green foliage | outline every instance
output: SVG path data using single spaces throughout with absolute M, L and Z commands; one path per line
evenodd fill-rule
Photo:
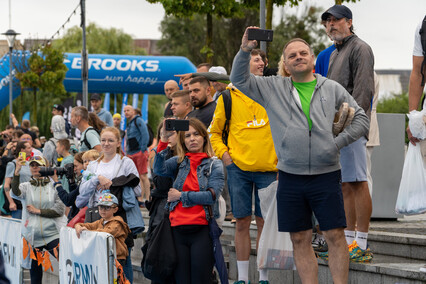
M 124 32 L 123 30 L 114 28 L 106 29 L 100 27 L 94 23 L 90 23 L 86 28 L 86 44 L 89 54 L 123 54 L 142 55 L 146 55 L 146 51 L 141 48 L 135 48 L 132 37 Z M 65 52 L 74 53 L 80 53 L 82 48 L 82 28 L 75 26 L 67 30 L 67 31 L 62 38 L 54 41 L 53 46 Z
M 377 105 L 377 112 L 380 113 L 401 113 L 406 114 L 409 112 L 408 109 L 408 94 L 404 93 L 400 95 L 395 95 L 392 97 L 379 100 L 378 104 Z
M 205 47 L 204 40 L 204 35 L 206 30 L 204 25 L 200 24 L 204 19 L 202 15 L 195 14 L 190 18 L 180 18 L 173 16 L 165 16 L 160 25 L 160 30 L 162 33 L 162 37 L 157 46 L 163 55 L 171 55 L 184 56 L 196 64 L 204 62 L 205 58 L 200 51 Z M 243 9 L 244 17 L 223 18 L 213 17 L 213 25 L 215 32 L 213 35 L 212 49 L 214 53 L 212 64 L 224 66 L 230 72 L 232 61 L 241 44 L 241 38 L 247 26 L 254 25 L 259 22 L 259 15 L 258 11 L 251 9 Z M 190 40 L 181 40 L 189 37 L 190 34 Z
M 212 20 L 213 16 L 221 18 L 228 18 L 244 16 L 241 9 L 242 5 L 238 1 L 230 0 L 208 0 L 204 1 L 194 0 L 147 0 L 151 3 L 161 3 L 165 9 L 166 15 L 172 15 L 178 18 L 184 18 L 191 17 L 196 14 L 205 16 L 207 17 L 200 22 L 206 22 L 205 29 L 205 34 L 203 42 L 205 42 L 205 46 L 203 46 L 196 52 L 205 55 L 201 61 L 212 63 L 213 55 L 213 40 L 214 36 L 213 29 L 213 22 Z
M 64 54 L 60 51 L 50 46 L 45 46 L 41 51 L 41 53 L 33 53 L 28 60 L 29 70 L 22 72 L 17 72 L 16 76 L 19 81 L 22 88 L 25 89 L 32 89 L 33 95 L 33 101 L 32 120 L 34 124 L 37 124 L 37 116 L 38 112 L 37 105 L 37 90 L 51 92 L 58 96 L 64 96 L 66 93 L 63 82 L 67 68 L 63 62 L 64 58 Z
M 299 18 L 295 15 L 284 15 L 279 24 L 274 28 L 274 40 L 271 44 L 268 56 L 269 60 L 273 65 L 279 62 L 282 52 L 282 50 L 286 42 L 293 38 L 301 38 L 308 42 L 316 55 L 321 51 L 326 48 L 327 36 L 324 28 L 318 20 L 323 10 L 322 8 L 312 6 L 305 9 Z
M 201 15 L 195 14 L 192 18 L 182 19 L 172 16 L 166 16 L 161 23 L 160 28 L 162 35 L 162 39 L 158 42 L 158 46 L 163 55 L 176 55 L 185 56 L 196 64 L 203 62 L 203 55 L 199 52 L 204 48 L 203 40 L 204 26 L 198 23 L 203 19 Z M 280 22 L 275 28 L 274 35 L 274 40 L 271 45 L 268 57 L 271 66 L 276 67 L 278 65 L 284 44 L 289 40 L 295 37 L 299 37 L 304 39 L 311 44 L 314 50 L 315 54 L 326 48 L 327 37 L 324 29 L 319 22 L 320 13 L 323 9 L 315 7 L 311 7 L 306 9 L 300 18 L 294 15 L 285 15 Z M 216 18 L 213 19 L 213 26 L 217 29 L 213 36 L 213 46 L 212 48 L 214 52 L 213 65 L 220 65 L 225 67 L 230 72 L 232 61 L 239 49 L 241 44 L 241 38 L 247 26 L 256 25 L 259 21 L 258 11 L 251 9 L 244 9 L 245 18 L 241 18 L 235 17 L 230 19 Z M 190 33 L 192 41 L 182 40 L 182 38 L 187 38 Z
M 153 3 L 160 3 L 162 4 L 167 15 L 173 15 L 179 17 L 189 17 L 195 14 L 199 14 L 204 15 L 209 14 L 221 17 L 232 17 L 238 15 L 242 16 L 240 8 L 241 4 L 237 1 L 231 0 L 215 0 L 217 1 L 209 0 L 204 1 L 194 0 L 184 0 L 186 1 L 178 0 L 148 0 L 148 2 Z
M 157 126 L 162 120 L 164 112 L 164 107 L 165 105 L 168 101 L 167 97 L 163 95 L 150 95 L 149 98 L 149 106 L 148 119 L 148 123 L 151 127 L 154 132 L 155 136 L 156 134 Z

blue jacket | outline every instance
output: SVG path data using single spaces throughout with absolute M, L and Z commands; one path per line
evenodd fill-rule
M 129 123 L 127 126 L 127 137 L 126 152 L 129 156 L 137 153 L 141 151 L 145 153 L 149 139 L 149 135 L 147 127 L 143 119 L 139 116 L 135 116 Z
M 144 226 L 145 226 L 143 218 L 139 206 L 138 201 L 135 195 L 133 188 L 126 185 L 123 189 L 122 201 L 123 200 L 122 206 L 126 213 L 127 223 L 133 234 L 135 235 L 144 231 Z
M 168 203 L 166 208 L 168 208 L 171 212 L 180 201 L 183 207 L 191 207 L 197 205 L 203 205 L 206 215 L 208 221 L 210 218 L 207 205 L 213 206 L 214 216 L 216 219 L 219 215 L 218 210 L 218 203 L 217 201 L 224 187 L 224 180 L 223 165 L 221 161 L 215 158 L 209 158 L 203 159 L 201 163 L 197 168 L 197 174 L 200 192 L 188 191 L 182 192 L 182 191 L 183 185 L 190 171 L 190 162 L 187 156 L 179 165 L 177 161 L 177 156 L 167 159 L 166 160 L 167 151 L 164 150 L 157 154 L 154 163 L 154 173 L 160 176 L 167 176 L 175 179 L 172 186 L 182 193 L 180 200 Z M 208 188 L 212 188 L 214 191 L 217 199 L 213 201 L 213 197 Z
M 110 112 L 102 108 L 98 114 L 97 112 L 97 116 L 108 125 L 108 126 L 113 127 L 113 120 L 112 116 Z

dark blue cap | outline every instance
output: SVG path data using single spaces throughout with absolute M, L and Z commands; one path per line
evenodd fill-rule
M 351 10 L 347 7 L 343 5 L 334 5 L 323 13 L 321 17 L 322 20 L 325 21 L 327 20 L 328 16 L 332 15 L 333 16 L 337 19 L 345 18 L 350 19 L 352 19 L 352 14 Z

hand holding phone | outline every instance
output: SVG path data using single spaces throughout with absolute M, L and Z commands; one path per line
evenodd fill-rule
M 19 152 L 19 156 L 21 159 L 20 163 L 22 164 L 20 165 L 25 165 L 26 159 L 26 152 Z
M 188 131 L 189 129 L 189 120 L 170 119 L 166 119 L 168 120 L 165 120 L 165 130 L 168 131 Z
M 248 29 L 248 40 L 252 40 L 261 41 L 271 42 L 273 39 L 273 30 L 261 29 L 256 29 L 250 28 L 252 29 Z

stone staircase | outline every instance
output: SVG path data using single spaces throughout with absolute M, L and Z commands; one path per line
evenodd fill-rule
M 350 263 L 349 283 L 354 284 L 360 283 L 379 284 L 397 283 L 414 284 L 426 283 L 426 273 L 418 271 L 426 262 L 426 214 L 422 215 L 402 218 L 394 221 L 372 221 L 370 225 L 369 244 L 374 254 L 373 262 L 367 264 L 361 263 Z M 229 283 L 233 283 L 237 278 L 236 259 L 234 241 L 235 225 L 224 221 L 223 229 L 224 233 L 221 238 L 225 259 L 228 264 L 229 278 Z M 135 246 L 132 253 L 132 260 L 134 271 L 134 284 L 152 283 L 141 273 L 140 263 L 142 258 L 141 248 L 144 242 L 144 232 L 135 242 Z M 296 284 L 301 283 L 297 271 L 271 270 L 268 275 L 271 284 L 282 284 L 287 283 Z M 256 258 L 255 241 L 257 233 L 256 226 L 251 224 L 250 232 L 252 243 L 252 247 L 250 259 L 249 276 L 252 284 L 258 282 L 258 274 L 256 266 Z M 319 267 L 319 283 L 333 283 L 326 260 L 318 259 Z M 46 273 L 42 283 L 56 283 L 57 276 Z M 143 214 L 146 224 L 148 224 L 148 212 L 143 208 Z

